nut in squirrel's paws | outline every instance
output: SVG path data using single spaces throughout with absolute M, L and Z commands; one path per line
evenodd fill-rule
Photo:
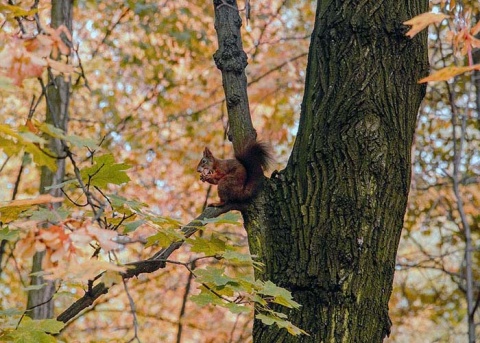
M 204 182 L 205 182 L 207 178 L 206 178 L 207 176 L 212 174 L 214 173 L 213 170 L 205 168 L 200 172 L 200 180 Z

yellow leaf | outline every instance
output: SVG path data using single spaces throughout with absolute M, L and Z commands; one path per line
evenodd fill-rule
M 402 23 L 405 25 L 411 26 L 411 29 L 405 35 L 412 38 L 418 33 L 424 29 L 429 25 L 435 23 L 439 23 L 450 16 L 444 14 L 427 12 L 414 17 L 411 19 Z
M 9 12 L 15 16 L 15 17 L 30 16 L 31 16 L 38 12 L 38 9 L 34 9 L 26 10 L 18 6 L 4 4 L 0 4 L 0 10 Z
M 424 83 L 432 81 L 446 81 L 456 76 L 472 70 L 480 70 L 480 64 L 476 64 L 471 66 L 461 67 L 452 66 L 443 68 L 436 72 L 418 81 L 418 83 Z
M 0 202 L 0 218 L 5 224 L 13 220 L 16 220 L 20 213 L 30 208 L 30 206 L 36 205 L 63 201 L 63 198 L 50 196 L 52 195 L 45 194 L 32 199 L 16 200 L 8 202 Z
M 111 270 L 107 270 L 102 276 L 100 281 L 104 283 L 106 287 L 110 287 L 109 288 L 115 284 L 120 284 L 122 281 L 122 275 L 117 271 Z

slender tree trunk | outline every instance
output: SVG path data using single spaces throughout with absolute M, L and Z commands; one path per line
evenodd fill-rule
M 388 302 L 391 294 L 396 254 L 402 228 L 410 182 L 411 147 L 418 109 L 426 88 L 417 84 L 417 80 L 426 75 L 428 69 L 426 37 L 425 33 L 410 40 L 405 37 L 402 22 L 428 10 L 428 0 L 396 1 L 319 0 L 308 60 L 306 86 L 297 139 L 286 169 L 273 176 L 267 185 L 263 227 L 246 215 L 252 254 L 260 256 L 265 265 L 262 277 L 290 290 L 302 307 L 287 313 L 294 324 L 307 331 L 310 336 L 295 337 L 274 326 L 265 326 L 259 320 L 254 323 L 254 342 L 380 342 L 389 334 L 391 324 L 388 314 Z
M 31 285 L 46 285 L 39 289 L 29 291 L 27 305 L 27 309 L 32 309 L 26 313 L 34 319 L 54 318 L 54 302 L 52 301 L 55 290 L 55 282 L 44 279 L 40 273 L 42 270 L 42 263 L 46 252 L 37 252 L 33 258 Z M 47 112 L 46 110 L 46 123 L 50 124 L 67 132 L 68 120 L 68 111 L 70 92 L 70 80 L 66 81 L 63 76 L 58 76 L 53 79 L 50 74 L 46 91 Z M 52 21 L 51 25 L 54 29 L 64 24 L 72 33 L 73 0 L 53 0 L 51 14 Z M 43 194 L 48 193 L 57 197 L 62 196 L 60 189 L 45 190 L 45 187 L 61 183 L 63 181 L 65 173 L 65 159 L 58 159 L 56 163 L 57 165 L 57 171 L 53 172 L 44 166 L 41 171 L 40 192 Z M 59 139 L 50 138 L 49 147 L 58 157 L 64 155 L 64 151 L 62 143 Z M 66 37 L 63 37 L 69 46 L 71 46 Z M 57 203 L 53 207 L 57 207 L 61 204 Z

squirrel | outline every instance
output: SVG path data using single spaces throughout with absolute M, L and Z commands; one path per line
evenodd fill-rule
M 210 204 L 208 206 L 220 207 L 228 203 L 245 203 L 256 195 L 261 188 L 264 178 L 263 169 L 267 169 L 272 160 L 271 151 L 270 147 L 265 142 L 251 141 L 236 152 L 234 159 L 219 159 L 215 158 L 210 150 L 206 146 L 203 155 L 197 167 L 197 172 L 201 173 L 200 180 L 214 185 L 218 185 L 219 202 Z

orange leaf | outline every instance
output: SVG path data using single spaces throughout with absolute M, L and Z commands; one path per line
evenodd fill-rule
M 115 231 L 97 228 L 91 225 L 91 226 L 87 227 L 87 232 L 92 236 L 96 238 L 100 245 L 102 249 L 108 252 L 109 251 L 123 247 L 123 246 L 115 242 L 114 240 L 119 234 Z
M 418 83 L 424 83 L 432 81 L 446 81 L 456 76 L 472 70 L 480 70 L 480 64 L 476 64 L 471 66 L 461 67 L 452 66 L 443 68 L 432 74 L 418 81 Z
M 39 130 L 33 125 L 35 124 L 33 124 L 31 119 L 27 119 L 26 124 L 26 126 L 30 132 L 37 134 Z
M 476 35 L 480 32 L 480 20 L 474 27 L 470 29 L 470 31 L 471 35 L 475 36 Z
M 43 204 L 47 203 L 62 202 L 64 199 L 60 197 L 54 197 L 48 194 L 44 194 L 32 199 L 16 200 L 4 203 L 5 204 L 0 204 L 1 205 L 6 207 L 23 206 L 27 206 L 34 205 Z
M 57 59 L 60 53 L 64 55 L 70 55 L 70 49 L 63 41 L 61 35 L 63 32 L 69 41 L 73 40 L 70 33 L 66 26 L 62 25 L 55 29 L 50 27 L 46 27 L 45 30 L 50 36 L 49 38 L 52 40 L 52 58 Z
M 37 77 L 41 76 L 47 65 L 46 61 L 42 58 L 28 51 L 19 39 L 6 45 L 4 49 L 0 53 L 0 68 L 5 69 L 5 75 L 13 80 L 15 85 L 21 86 L 24 79 L 27 78 Z
M 66 74 L 74 72 L 74 67 L 71 65 L 65 64 L 65 63 L 53 60 L 54 59 L 47 58 L 47 62 L 49 66 L 59 72 L 66 73 Z
M 402 23 L 405 25 L 411 26 L 411 29 L 405 35 L 412 38 L 418 33 L 424 29 L 429 25 L 435 23 L 439 23 L 450 16 L 444 14 L 427 12 L 414 17 L 411 19 Z

